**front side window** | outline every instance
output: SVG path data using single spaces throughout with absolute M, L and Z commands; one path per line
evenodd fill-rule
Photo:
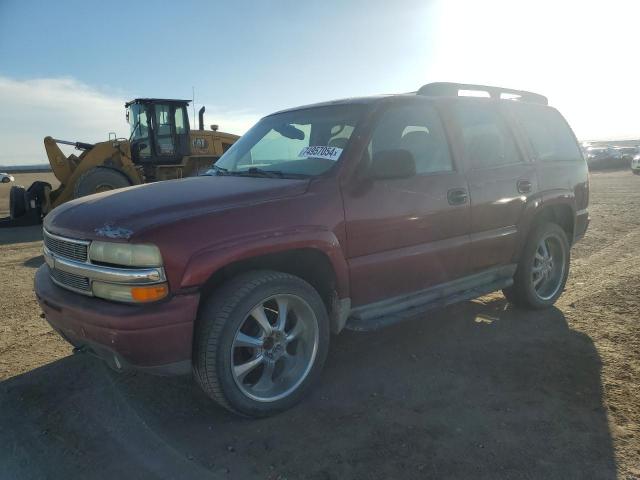
M 522 161 L 513 136 L 504 119 L 493 103 L 485 102 L 479 103 L 467 101 L 460 101 L 455 104 L 453 110 L 456 119 L 461 131 L 465 156 L 468 164 L 474 169 L 480 169 L 517 163 Z
M 149 127 L 147 112 L 145 106 L 140 104 L 133 104 L 129 106 L 127 117 L 130 128 L 131 139 L 135 140 L 148 137 Z
M 129 106 L 129 110 L 127 116 L 131 131 L 130 138 L 131 142 L 142 147 L 138 151 L 137 155 L 142 158 L 151 157 L 151 147 L 149 139 L 149 117 L 147 111 L 146 106 L 142 104 L 133 104 Z
M 513 106 L 513 111 L 525 134 L 537 159 L 543 161 L 573 161 L 582 160 L 580 149 L 570 128 L 562 116 L 554 109 L 538 105 L 528 104 L 518 104 Z
M 223 156 L 215 164 L 219 172 L 247 174 L 254 172 L 269 172 L 284 176 L 311 176 L 323 174 L 336 164 L 345 149 L 362 114 L 362 105 L 335 105 L 337 106 L 317 107 L 280 113 L 263 118 L 225 152 Z
M 446 138 L 439 115 L 433 106 L 421 102 L 416 104 L 391 107 L 385 112 L 375 127 L 369 147 L 369 152 L 373 157 L 378 151 L 401 149 L 409 151 L 412 155 L 416 164 L 416 174 L 424 174 L 451 171 L 453 167 Z

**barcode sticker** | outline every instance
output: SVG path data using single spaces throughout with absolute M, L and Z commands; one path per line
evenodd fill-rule
M 320 146 L 310 146 L 302 149 L 299 154 L 298 157 L 314 158 L 318 158 L 336 161 L 338 160 L 343 150 L 344 149 L 336 147 Z

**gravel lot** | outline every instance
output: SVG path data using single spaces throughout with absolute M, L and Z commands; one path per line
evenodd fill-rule
M 623 171 L 592 174 L 592 223 L 585 239 L 574 248 L 570 280 L 556 308 L 541 312 L 512 310 L 498 293 L 374 333 L 346 332 L 333 339 L 322 382 L 301 405 L 276 417 L 258 421 L 238 419 L 210 403 L 189 378 L 160 378 L 137 374 L 118 375 L 88 356 L 70 356 L 70 348 L 46 326 L 32 294 L 32 275 L 42 261 L 39 227 L 0 231 L 0 478 L 71 478 L 406 479 L 419 478 L 556 479 L 640 479 L 640 177 Z M 0 213 L 6 210 L 6 186 L 0 186 Z M 31 179 L 18 175 L 18 181 L 28 185 Z

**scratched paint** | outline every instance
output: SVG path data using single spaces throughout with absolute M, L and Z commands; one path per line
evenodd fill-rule
M 95 233 L 100 236 L 108 238 L 117 239 L 129 239 L 134 232 L 130 229 L 113 225 L 113 224 L 106 223 L 101 227 L 95 229 Z

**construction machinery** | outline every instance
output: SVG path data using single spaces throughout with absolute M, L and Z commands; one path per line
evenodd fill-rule
M 44 145 L 52 171 L 61 184 L 54 191 L 48 182 L 35 181 L 29 188 L 13 186 L 10 192 L 10 216 L 0 220 L 0 226 L 28 225 L 41 222 L 42 218 L 52 209 L 69 200 L 91 194 L 138 184 L 194 176 L 204 173 L 239 137 L 232 134 L 219 132 L 217 125 L 212 125 L 210 130 L 204 130 L 203 119 L 205 106 L 199 110 L 199 130 L 190 130 L 187 108 L 190 100 L 139 98 L 125 104 L 127 121 L 130 126 L 130 135 L 128 139 L 117 138 L 113 133 L 109 135 L 109 140 L 93 144 L 55 139 L 49 136 L 44 139 Z M 60 144 L 74 146 L 81 154 L 65 156 L 59 147 Z

